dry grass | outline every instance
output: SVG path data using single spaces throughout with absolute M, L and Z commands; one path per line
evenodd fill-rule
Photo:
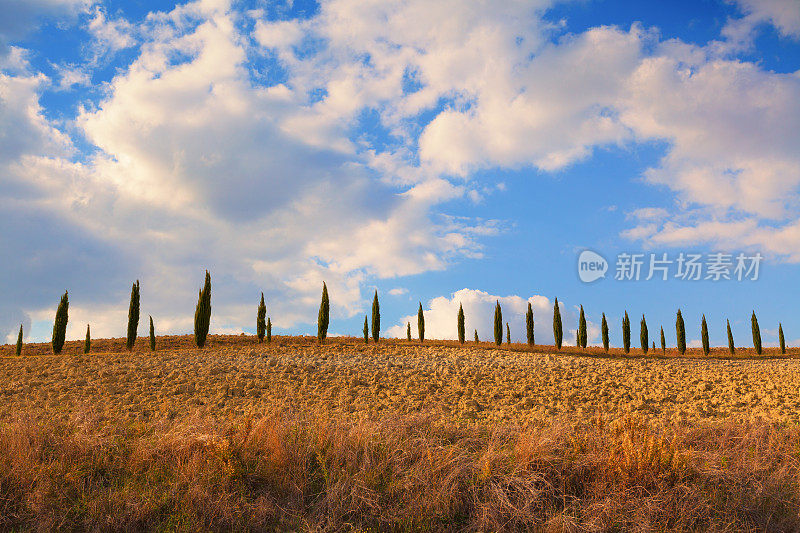
M 76 357 L 80 343 L 68 344 L 65 356 L 47 356 L 49 345 L 27 345 L 23 357 L 3 357 L 0 381 L 0 530 L 225 531 L 233 530 L 334 531 L 360 530 L 421 531 L 650 531 L 800 531 L 800 360 L 789 358 L 724 359 L 560 356 L 470 344 L 386 342 L 366 346 L 354 339 L 333 339 L 321 347 L 309 338 L 279 338 L 271 345 L 257 345 L 251 337 L 212 336 L 206 350 L 192 349 L 190 336 L 158 338 L 159 350 L 151 354 L 143 343 L 131 353 L 123 351 L 124 339 L 93 340 L 93 355 Z
M 0 526 L 3 530 L 228 531 L 234 530 L 337 531 L 355 530 L 436 531 L 542 530 L 547 531 L 689 530 L 734 531 L 795 531 L 800 529 L 800 461 L 800 430 L 764 425 L 715 424 L 691 427 L 655 426 L 633 416 L 530 428 L 446 425 L 425 417 L 391 417 L 378 422 L 343 423 L 317 416 L 277 410 L 265 418 L 215 422 L 201 419 L 144 424 L 77 419 L 67 422 L 38 422 L 20 419 L 5 423 L 0 432 Z

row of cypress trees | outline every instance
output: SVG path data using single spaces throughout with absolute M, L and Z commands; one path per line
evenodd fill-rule
M 196 345 L 201 348 L 206 344 L 211 314 L 211 276 L 206 270 L 204 286 L 200 289 L 195 313 L 194 334 Z M 65 291 L 57 308 L 52 335 L 52 346 L 54 354 L 60 354 L 64 344 L 68 319 L 69 293 Z M 132 351 L 137 335 L 140 310 L 140 285 L 138 279 L 132 286 L 128 317 L 126 348 Z M 326 283 L 323 282 L 322 296 L 318 317 L 318 342 L 326 340 L 329 323 L 330 305 Z M 266 307 L 262 291 L 257 313 L 256 331 L 259 342 L 271 341 L 271 321 L 266 315 Z M 556 297 L 553 312 L 553 329 L 555 345 L 558 350 L 562 348 L 563 330 L 559 304 Z M 371 326 L 373 342 L 378 342 L 380 334 L 380 307 L 376 289 L 373 297 Z M 581 304 L 575 345 L 586 349 L 588 339 L 585 312 Z M 676 318 L 677 349 L 682 354 L 686 352 L 685 325 L 679 308 Z M 501 346 L 503 327 L 502 311 L 498 300 L 495 307 L 494 320 L 494 341 Z M 751 317 L 751 326 L 755 351 L 761 356 L 762 350 L 760 328 L 754 311 Z M 534 323 L 532 307 L 529 302 L 526 314 L 526 333 L 528 344 L 534 346 Z M 649 331 L 643 314 L 640 324 L 640 343 L 643 354 L 649 353 Z M 626 310 L 622 321 L 623 347 L 626 354 L 630 352 L 630 321 Z M 703 314 L 701 322 L 701 342 L 704 354 L 708 355 L 710 351 L 707 322 Z M 462 345 L 465 341 L 465 319 L 462 305 L 460 304 L 457 318 L 458 340 Z M 601 336 L 604 350 L 609 351 L 609 332 L 606 317 L 603 312 L 601 324 Z M 420 301 L 418 309 L 418 332 L 420 342 L 424 342 L 425 326 L 423 309 Z M 729 321 L 726 321 L 729 350 L 731 354 L 736 353 Z M 150 315 L 149 342 L 151 350 L 155 350 L 155 336 L 153 320 Z M 785 340 L 782 326 L 779 322 L 778 336 L 781 353 L 786 354 Z M 15 354 L 21 355 L 24 329 L 20 325 Z M 91 346 L 90 328 L 88 324 L 83 353 L 89 353 Z M 663 327 L 660 328 L 660 337 L 662 352 L 667 351 Z M 368 322 L 366 314 L 363 333 L 366 344 L 369 339 Z M 506 342 L 510 343 L 510 325 L 506 323 Z M 411 327 L 407 323 L 407 339 L 411 341 Z M 480 342 L 476 329 L 474 335 L 475 342 Z

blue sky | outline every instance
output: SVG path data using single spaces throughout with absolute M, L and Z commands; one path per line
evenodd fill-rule
M 313 333 L 322 280 L 331 293 L 333 334 L 359 334 L 375 289 L 380 293 L 384 334 L 402 336 L 420 301 L 427 312 L 427 337 L 454 338 L 457 305 L 464 304 L 468 327 L 489 338 L 494 300 L 502 302 L 514 339 L 522 339 L 523 314 L 529 300 L 535 308 L 537 340 L 550 343 L 553 299 L 559 297 L 569 332 L 583 304 L 590 324 L 590 342 L 598 342 L 601 312 L 609 317 L 612 344 L 620 344 L 620 320 L 626 309 L 635 324 L 644 313 L 652 334 L 663 324 L 669 345 L 674 343 L 675 310 L 682 308 L 689 340 L 698 340 L 701 315 L 708 318 L 712 344 L 726 344 L 725 320 L 729 318 L 738 344 L 750 345 L 749 316 L 756 310 L 766 344 L 775 344 L 779 320 L 790 342 L 800 344 L 800 320 L 792 287 L 800 285 L 800 8 L 798 0 L 711 0 L 670 2 L 592 1 L 427 2 L 422 0 L 294 2 L 206 0 L 187 2 L 63 0 L 0 0 L 0 277 L 0 334 L 10 340 L 22 322 L 30 340 L 48 340 L 55 308 L 63 289 L 70 289 L 70 338 L 80 338 L 87 322 L 96 336 L 123 336 L 131 282 L 141 279 L 142 314 L 153 316 L 158 333 L 189 333 L 197 290 L 207 267 L 214 278 L 212 332 L 252 332 L 261 290 L 277 332 Z M 705 263 L 716 252 L 763 256 L 757 280 L 676 280 L 674 263 L 668 280 L 615 280 L 619 253 L 644 254 L 644 279 L 650 255 L 700 254 Z M 587 248 L 605 257 L 609 269 L 606 277 L 587 284 L 578 277 L 578 255 Z

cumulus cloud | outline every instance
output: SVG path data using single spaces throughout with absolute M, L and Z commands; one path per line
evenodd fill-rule
M 503 315 L 503 322 L 508 322 L 513 342 L 527 342 L 525 323 L 528 303 L 530 303 L 534 314 L 534 335 L 536 344 L 554 344 L 552 325 L 554 303 L 547 297 L 536 295 L 526 298 L 514 295 L 508 296 L 493 295 L 481 290 L 464 288 L 451 294 L 450 297 L 442 296 L 432 299 L 424 309 L 426 338 L 437 339 L 457 339 L 457 317 L 459 305 L 463 306 L 467 339 L 471 340 L 476 329 L 481 341 L 490 341 L 494 339 L 493 327 L 495 303 L 499 302 Z M 565 345 L 574 344 L 578 318 L 578 312 L 559 302 L 562 318 Z M 402 317 L 399 324 L 386 329 L 385 336 L 405 339 L 407 323 L 411 324 L 412 338 L 418 338 L 417 321 L 417 314 Z M 599 327 L 587 321 L 587 337 L 590 342 L 596 342 L 599 337 Z

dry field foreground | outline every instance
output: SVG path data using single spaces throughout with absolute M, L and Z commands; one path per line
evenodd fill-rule
M 272 344 L 257 344 L 252 337 L 213 336 L 204 350 L 191 347 L 191 336 L 159 338 L 159 349 L 152 354 L 140 338 L 134 352 L 125 352 L 121 340 L 94 341 L 93 349 L 110 351 L 81 355 L 3 357 L 0 367 L 0 419 L 24 413 L 34 418 L 69 418 L 76 414 L 144 421 L 194 415 L 224 418 L 247 416 L 256 417 L 279 404 L 300 411 L 325 411 L 335 418 L 380 418 L 392 414 L 427 413 L 449 422 L 484 421 L 523 425 L 575 417 L 588 418 L 596 414 L 619 416 L 627 412 L 662 422 L 730 419 L 740 422 L 759 421 L 800 424 L 800 360 L 789 358 L 722 359 L 623 357 L 594 357 L 546 354 L 482 347 L 388 342 L 366 345 L 355 339 L 334 339 L 321 346 L 312 339 L 299 337 L 274 339 Z M 47 353 L 47 344 L 27 345 L 23 354 Z M 68 343 L 67 353 L 75 353 L 80 343 Z M 0 348 L 0 354 L 9 354 L 11 345 Z
M 701 531 L 800 531 L 800 439 L 797 360 L 630 359 L 559 356 L 476 347 L 422 346 L 393 341 L 370 346 L 339 339 L 320 347 L 309 339 L 283 338 L 259 347 L 251 338 L 213 337 L 206 350 L 189 349 L 190 337 L 159 339 L 160 351 L 120 352 L 121 340 L 98 340 L 93 346 L 107 351 L 86 356 L 46 354 L 46 345 L 27 345 L 24 357 L 2 357 L 0 371 L 0 530 L 143 531 Z M 75 354 L 80 343 L 68 343 L 67 352 Z

